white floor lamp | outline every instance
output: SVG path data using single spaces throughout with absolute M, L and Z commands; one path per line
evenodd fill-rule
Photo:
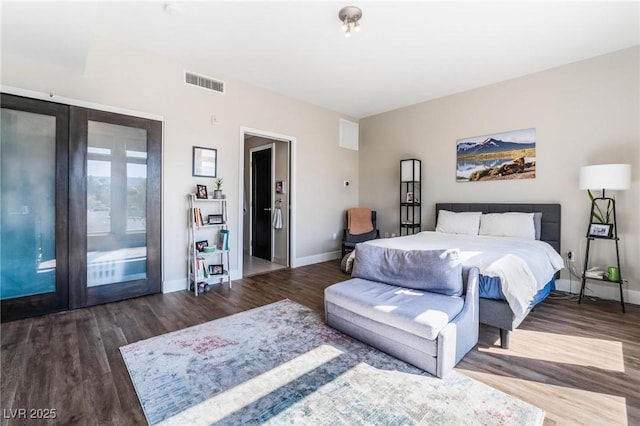
M 618 227 L 616 219 L 616 213 L 615 198 L 606 196 L 606 190 L 625 190 L 630 188 L 631 178 L 631 166 L 627 164 L 605 164 L 585 166 L 580 169 L 580 189 L 588 190 L 592 202 L 587 233 L 587 242 L 579 302 L 580 303 L 583 297 L 587 278 L 594 279 L 586 275 L 588 267 L 590 243 L 594 238 L 615 239 L 617 266 L 617 279 L 598 279 L 605 281 L 618 282 L 620 290 L 620 300 L 623 312 L 625 311 L 622 287 L 623 281 L 620 265 L 620 260 L 618 242 Z M 590 193 L 592 189 L 602 190 L 602 197 L 595 197 Z M 600 208 L 601 204 L 605 204 L 605 212 Z

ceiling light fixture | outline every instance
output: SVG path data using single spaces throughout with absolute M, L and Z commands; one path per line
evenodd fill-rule
M 164 11 L 169 14 L 174 16 L 182 13 L 182 9 L 181 6 L 175 3 L 166 3 L 164 6 Z
M 353 30 L 357 32 L 360 30 L 360 25 L 359 21 L 362 17 L 362 13 L 361 9 L 355 6 L 347 6 L 342 8 L 339 12 L 339 18 L 342 23 L 342 28 L 344 32 L 346 37 L 350 37 Z

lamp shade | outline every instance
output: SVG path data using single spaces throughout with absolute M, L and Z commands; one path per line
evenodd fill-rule
M 594 165 L 581 167 L 580 172 L 580 189 L 626 190 L 630 188 L 631 180 L 631 166 L 628 164 L 605 164 L 601 165 Z
M 420 181 L 420 175 L 421 161 L 417 159 L 408 159 L 404 160 L 401 160 L 401 181 L 405 182 Z

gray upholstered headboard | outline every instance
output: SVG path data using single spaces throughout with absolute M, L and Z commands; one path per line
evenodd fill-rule
M 560 243 L 561 239 L 561 204 L 536 204 L 504 203 L 436 203 L 436 221 L 440 210 L 446 210 L 454 212 L 474 212 L 491 213 L 520 212 L 531 213 L 542 212 L 541 225 L 541 235 L 540 240 L 545 241 L 550 245 L 562 256 Z

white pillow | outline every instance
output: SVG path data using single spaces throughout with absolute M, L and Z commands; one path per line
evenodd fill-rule
M 478 228 L 479 230 L 481 212 L 453 212 L 440 209 L 437 220 L 436 232 L 455 234 L 478 235 Z
M 483 214 L 480 219 L 479 235 L 516 237 L 530 239 L 535 239 L 534 213 L 525 213 L 510 212 L 506 213 L 495 213 Z

